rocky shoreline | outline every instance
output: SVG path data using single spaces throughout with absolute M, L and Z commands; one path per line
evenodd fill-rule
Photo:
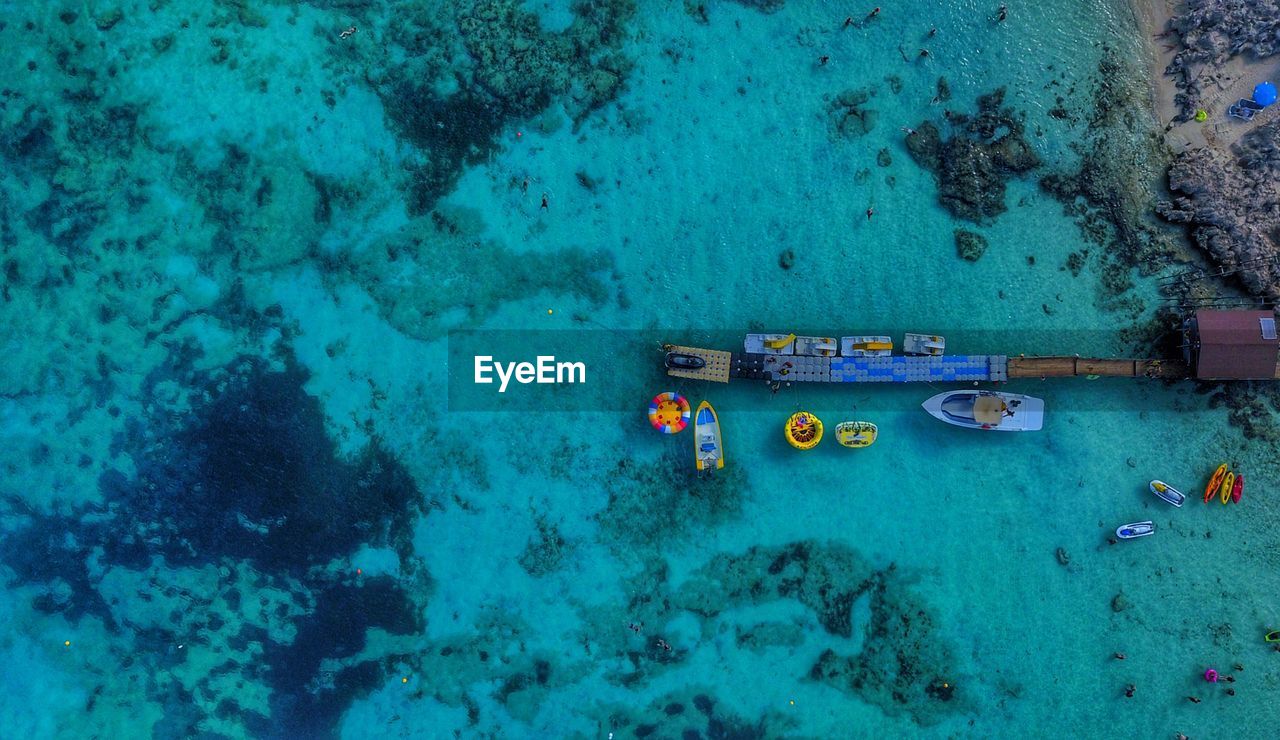
M 1261 59 L 1280 53 L 1280 0 L 1188 0 L 1184 11 L 1170 18 L 1167 27 L 1156 33 L 1158 37 L 1178 42 L 1181 46 L 1163 73 L 1172 77 L 1179 90 L 1175 98 L 1180 110 L 1178 121 L 1189 121 L 1204 104 L 1204 83 L 1213 78 L 1212 71 L 1238 55 Z
M 1254 122 L 1232 121 L 1222 125 L 1200 124 L 1206 133 L 1204 145 L 1185 145 L 1182 151 L 1175 153 L 1168 172 L 1169 199 L 1159 202 L 1156 212 L 1167 221 L 1185 226 L 1193 244 L 1223 272 L 1237 276 L 1244 289 L 1257 298 L 1273 302 L 1280 297 L 1280 196 L 1274 183 L 1280 171 L 1280 120 L 1264 112 Z M 1251 65 L 1280 53 L 1280 0 L 1189 0 L 1183 10 L 1164 21 L 1165 27 L 1154 29 L 1152 35 L 1178 47 L 1164 73 L 1177 89 L 1173 99 L 1177 112 L 1169 128 L 1193 120 L 1199 110 L 1216 119 L 1225 118 L 1226 110 L 1216 110 L 1205 85 L 1221 82 L 1226 64 L 1246 64 L 1244 84 L 1263 81 L 1279 71 L 1272 65 Z M 1247 127 L 1242 134 L 1235 127 Z
M 1280 119 L 1252 130 L 1228 150 L 1207 147 L 1178 154 L 1169 170 L 1169 187 L 1174 197 L 1157 205 L 1157 212 L 1168 221 L 1188 225 L 1193 243 L 1225 270 L 1235 270 L 1246 289 L 1255 296 L 1271 301 L 1280 297 L 1280 266 L 1276 263 L 1280 252 L 1280 200 L 1275 183 L 1280 174 Z

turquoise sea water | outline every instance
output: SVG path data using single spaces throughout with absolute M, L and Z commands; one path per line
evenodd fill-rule
M 1141 115 L 1092 127 L 1100 61 L 1114 57 L 1137 84 L 1104 88 L 1103 96 L 1143 96 L 1146 54 L 1129 5 L 1113 0 L 1011 6 L 1007 22 L 994 22 L 997 3 L 885 3 L 879 18 L 845 29 L 844 16 L 871 10 L 812 3 L 304 3 L 4 4 L 0 199 L 6 360 L 0 375 L 0 579 L 1 734 L 16 737 L 897 737 L 1099 735 L 1272 737 L 1280 666 L 1260 635 L 1280 623 L 1271 446 L 1246 439 L 1206 388 L 1104 379 L 1012 384 L 1047 401 L 1046 429 L 1034 435 L 978 435 L 937 423 L 917 407 L 935 388 L 814 388 L 672 383 L 659 370 L 658 340 L 736 348 L 732 338 L 753 330 L 943 330 L 956 352 L 1124 354 L 1161 301 L 1154 280 L 1135 273 L 1117 310 L 1100 252 L 1036 179 L 1073 170 L 1096 137 L 1131 137 L 1136 172 L 1149 125 Z M 1002 86 L 1042 167 L 1008 183 L 1007 211 L 981 226 L 959 221 L 938 205 L 938 185 L 908 154 L 901 129 L 975 110 L 977 97 Z M 467 387 L 469 366 L 447 363 L 450 331 L 500 331 L 513 355 L 538 353 L 539 329 L 580 339 L 590 380 L 542 409 L 513 411 Z M 729 464 L 713 481 L 693 478 L 690 435 L 656 436 L 642 415 L 649 397 L 668 388 L 716 404 Z M 828 443 L 804 455 L 785 446 L 781 422 L 801 407 L 828 421 L 864 417 L 880 424 L 880 442 L 858 453 Z M 1222 459 L 1249 477 L 1241 506 L 1202 506 L 1194 492 Z M 981 232 L 990 246 L 975 264 L 957 257 L 953 229 Z M 1194 501 L 1172 510 L 1145 491 L 1154 476 L 1182 487 Z M 858 135 L 840 131 L 844 91 L 865 92 Z M 1157 536 L 1109 546 L 1116 525 L 1152 518 Z M 1199 677 L 1207 666 L 1234 676 L 1235 696 Z M 1091 250 L 1078 277 L 1064 266 L 1081 249 Z M 943 75 L 952 97 L 932 104 Z

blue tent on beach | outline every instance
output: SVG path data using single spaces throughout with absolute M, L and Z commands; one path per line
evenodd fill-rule
M 1264 107 L 1274 104 L 1277 100 L 1277 88 L 1272 82 L 1263 82 L 1255 87 L 1253 93 L 1253 101 Z

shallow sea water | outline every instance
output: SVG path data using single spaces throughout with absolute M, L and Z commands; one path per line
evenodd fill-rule
M 1133 275 L 1134 310 L 1109 310 L 1096 253 L 1075 278 L 1063 265 L 1086 244 L 1075 219 L 1035 184 L 1040 174 L 1073 170 L 1089 136 L 1142 136 L 1144 124 L 1103 132 L 1085 130 L 1104 47 L 1145 75 L 1144 47 L 1126 2 L 1086 1 L 1013 7 L 1006 23 L 992 21 L 998 3 L 892 3 L 863 28 L 841 28 L 846 10 L 793 1 L 770 11 L 724 3 L 644 3 L 586 46 L 595 66 L 631 64 L 612 99 L 583 109 L 584 72 L 531 109 L 457 107 L 481 56 L 455 30 L 497 8 L 520 8 L 552 35 L 577 27 L 569 4 L 165 4 L 6 6 L 3 199 L 6 325 L 3 380 L 0 504 L 1 729 L 6 736 L 519 737 L 887 737 L 1102 735 L 1137 725 L 1142 735 L 1271 737 L 1280 669 L 1260 634 L 1280 623 L 1271 448 L 1244 439 L 1205 389 L 1109 379 L 1011 383 L 1047 401 L 1046 429 L 1034 435 L 978 435 L 938 423 L 917 408 L 934 387 L 813 388 L 671 383 L 659 369 L 659 340 L 731 348 L 747 330 L 945 332 L 951 352 L 1124 354 L 1134 348 L 1118 334 L 1148 320 L 1160 302 L 1155 280 Z M 939 206 L 934 178 L 910 159 L 900 128 L 974 109 L 976 97 L 1003 86 L 1044 166 L 1008 184 L 1007 212 L 981 227 L 956 220 Z M 587 387 L 560 389 L 539 407 L 469 387 L 467 363 L 445 361 L 474 329 L 514 358 L 577 342 L 589 360 Z M 692 477 L 690 435 L 656 436 L 642 414 L 649 397 L 667 388 L 717 406 L 729 465 L 711 482 Z M 857 453 L 827 442 L 807 454 L 786 447 L 780 426 L 794 410 L 879 423 L 880 441 Z M 1193 492 L 1222 459 L 1250 478 L 1240 507 L 1203 506 Z M 830 102 L 849 89 L 866 89 L 878 120 L 863 137 L 839 136 Z M 413 170 L 444 150 L 460 152 L 419 208 Z M 953 229 L 978 230 L 991 244 L 976 264 L 957 257 Z M 1194 501 L 1172 510 L 1145 491 L 1153 476 L 1178 484 Z M 1161 530 L 1143 541 L 1106 544 L 1117 524 L 1151 518 Z M 1235 674 L 1235 697 L 1199 678 L 1208 666 Z M 431 90 L 409 125 L 397 104 Z M 951 101 L 931 104 L 939 75 L 950 83 Z

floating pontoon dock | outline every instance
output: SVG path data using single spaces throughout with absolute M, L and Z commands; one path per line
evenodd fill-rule
M 930 357 L 908 356 L 871 357 L 866 358 L 791 356 L 735 353 L 685 346 L 670 345 L 666 350 L 703 358 L 707 366 L 696 370 L 668 368 L 671 376 L 725 383 L 732 379 L 752 379 L 769 381 L 851 383 L 960 382 L 978 381 L 1001 382 L 1011 379 L 1086 376 L 1184 379 L 1189 377 L 1188 366 L 1183 362 L 1166 360 L 1085 358 L 1064 356 L 1012 357 L 1001 355 L 963 355 Z
M 667 368 L 671 376 L 725 383 L 734 378 L 787 382 L 868 383 L 1003 381 L 1022 378 L 1077 377 L 1114 377 L 1216 380 L 1249 380 L 1280 379 L 1280 342 L 1275 311 L 1215 310 L 1201 309 L 1182 320 L 1183 359 L 1128 359 L 1069 356 L 943 355 L 944 341 L 940 336 L 907 333 L 906 348 L 914 340 L 927 339 L 930 354 L 892 355 L 890 337 L 864 335 L 841 337 L 838 356 L 823 356 L 835 352 L 833 337 L 799 337 L 795 334 L 748 334 L 741 353 L 667 344 L 666 351 L 703 359 L 703 368 Z

